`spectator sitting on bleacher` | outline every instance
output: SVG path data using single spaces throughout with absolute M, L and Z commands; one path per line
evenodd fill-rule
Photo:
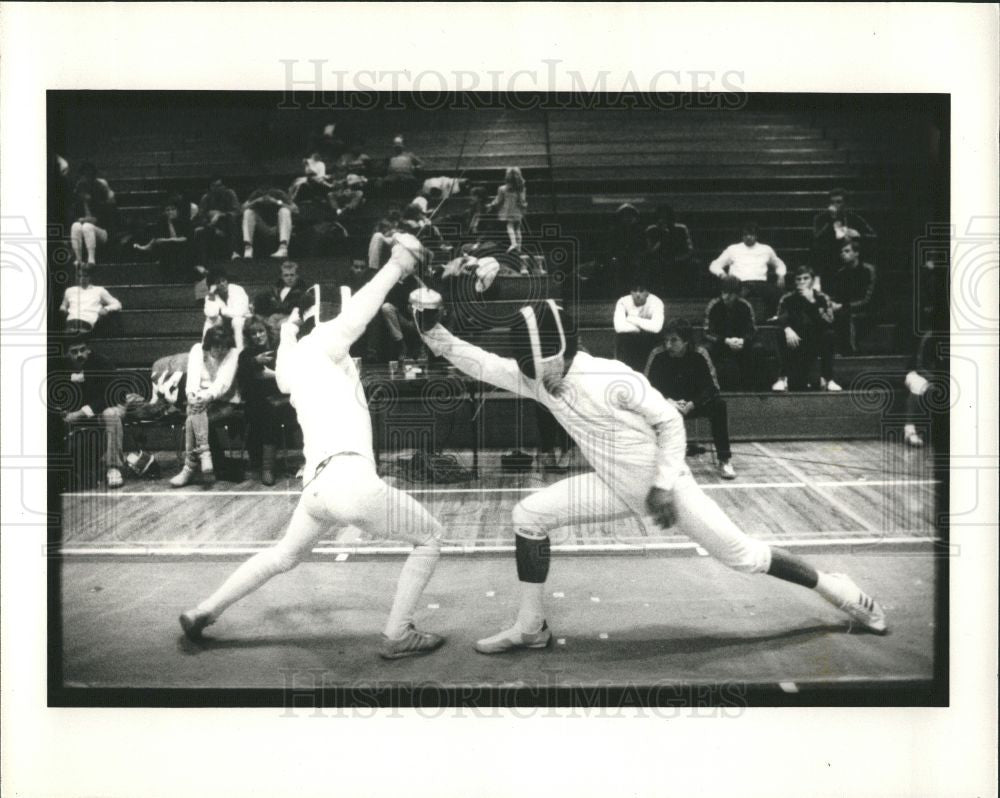
M 202 196 L 193 234 L 195 251 L 195 270 L 203 272 L 213 256 L 226 259 L 239 257 L 238 250 L 239 221 L 241 214 L 241 206 L 236 193 L 225 185 L 222 176 L 215 176 L 210 180 L 209 190 Z
M 692 293 L 697 276 L 692 269 L 692 257 L 694 253 L 694 247 L 688 227 L 676 221 L 675 211 L 670 204 L 662 204 L 656 210 L 656 223 L 661 232 L 660 240 L 662 252 L 662 265 L 663 271 L 660 277 L 660 290 L 667 296 L 675 296 L 688 293 Z
M 838 347 L 841 354 L 853 354 L 857 352 L 857 329 L 860 317 L 862 325 L 869 321 L 867 314 L 874 293 L 876 281 L 875 267 L 860 260 L 860 244 L 853 240 L 847 240 L 842 245 L 840 250 L 841 266 L 828 282 L 827 291 L 832 301 L 832 307 L 835 313 L 834 324 Z
M 419 205 L 412 203 L 403 208 L 399 225 L 400 230 L 417 235 L 428 250 L 439 249 L 446 246 L 441 232 L 433 223 L 430 217 L 422 211 Z
M 233 417 L 240 400 L 236 379 L 238 352 L 232 339 L 224 328 L 212 327 L 205 332 L 202 342 L 194 345 L 189 354 L 186 379 L 187 411 L 185 422 L 185 451 L 183 469 L 169 481 L 172 487 L 182 487 L 190 483 L 200 466 L 203 483 L 212 483 L 216 477 L 209 440 L 209 426 Z
M 820 361 L 820 388 L 829 391 L 842 391 L 833 377 L 834 344 L 833 311 L 829 297 L 814 288 L 815 276 L 810 266 L 801 266 L 795 272 L 795 291 L 787 293 L 781 298 L 778 309 L 777 322 L 782 331 L 777 338 L 781 355 L 782 375 L 771 388 L 776 391 L 801 390 L 809 388 L 809 373 L 818 354 Z
M 133 248 L 138 251 L 150 252 L 168 269 L 186 279 L 192 275 L 193 259 L 193 219 L 198 207 L 186 201 L 178 194 L 173 194 L 168 199 L 158 220 L 148 231 L 146 244 L 133 243 Z
M 624 203 L 615 210 L 615 223 L 609 235 L 608 244 L 608 263 L 606 267 L 605 289 L 610 292 L 607 296 L 619 296 L 622 292 L 630 289 L 631 285 L 639 276 L 640 261 L 645 248 L 645 235 L 640 223 L 640 214 L 637 208 L 630 203 Z
M 77 285 L 66 289 L 59 310 L 65 314 L 65 328 L 68 333 L 74 333 L 96 331 L 97 335 L 104 337 L 115 332 L 116 327 L 120 328 L 121 324 L 115 325 L 109 315 L 122 309 L 122 304 L 103 287 L 92 284 L 94 267 L 90 265 L 79 266 Z
M 313 158 L 324 162 L 332 170 L 337 161 L 344 152 L 348 142 L 352 137 L 344 122 L 334 122 L 326 122 L 321 129 L 312 137 L 309 143 L 310 150 L 314 153 Z
M 393 244 L 393 236 L 397 228 L 398 219 L 388 216 L 379 220 L 369 242 L 368 251 L 368 269 L 376 271 L 389 261 Z
M 384 303 L 381 308 L 381 317 L 384 331 L 390 340 L 389 360 L 406 359 L 418 359 L 423 352 L 423 341 L 412 317 L 409 302 L 409 295 L 420 286 L 415 277 L 410 275 L 399 282 L 390 290 Z
M 339 211 L 334 192 L 334 181 L 327 176 L 324 162 L 307 158 L 303 160 L 304 175 L 297 178 L 289 188 L 289 197 L 296 209 L 296 227 L 300 250 L 310 256 L 329 254 L 337 242 L 346 238 L 347 232 L 338 221 Z
M 213 327 L 231 328 L 236 350 L 243 349 L 243 328 L 245 320 L 250 314 L 250 304 L 248 295 L 242 287 L 229 281 L 227 273 L 221 268 L 217 268 L 208 273 L 206 283 L 209 290 L 204 301 L 204 314 L 206 318 L 203 334 Z
M 913 447 L 922 447 L 926 441 L 917 426 L 920 421 L 922 429 L 932 432 L 936 420 L 947 428 L 947 415 L 950 404 L 948 370 L 949 356 L 947 334 L 950 327 L 950 307 L 946 290 L 933 295 L 921 297 L 919 309 L 918 326 L 923 332 L 919 340 L 904 381 L 907 392 L 905 411 L 904 439 L 906 444 Z M 936 256 L 929 253 L 924 261 L 932 263 L 931 270 Z M 936 271 L 945 271 L 939 265 Z M 945 443 L 939 439 L 938 445 Z M 928 276 L 934 278 L 932 271 Z
M 254 258 L 254 247 L 255 235 L 260 234 L 269 239 L 277 238 L 278 248 L 270 257 L 287 258 L 293 227 L 293 214 L 297 213 L 297 208 L 286 192 L 276 188 L 260 187 L 254 191 L 243 205 L 243 218 L 242 225 L 244 246 L 243 259 L 250 259 Z
M 362 152 L 360 143 L 355 143 L 349 147 L 348 151 L 342 154 L 336 161 L 334 168 L 330 170 L 337 178 L 344 178 L 351 174 L 359 175 L 366 178 L 370 176 L 371 157 Z
M 693 333 L 690 323 L 683 319 L 674 319 L 664 329 L 664 343 L 651 351 L 644 371 L 651 384 L 686 418 L 705 417 L 709 419 L 721 476 L 725 479 L 733 479 L 736 474 L 731 464 L 731 451 L 729 437 L 727 404 L 722 398 L 711 358 L 703 348 L 692 343 Z M 695 448 L 689 445 L 689 454 Z
M 365 177 L 357 174 L 348 174 L 345 178 L 337 180 L 334 184 L 332 190 L 333 203 L 339 216 L 354 214 L 365 204 L 365 187 L 368 181 Z
M 629 293 L 617 301 L 613 316 L 613 325 L 616 333 L 615 348 L 615 358 L 637 371 L 643 371 L 650 352 L 659 342 L 664 323 L 664 303 L 656 296 L 651 293 L 643 280 L 635 279 Z
M 246 425 L 246 441 L 252 467 L 259 467 L 261 483 L 270 486 L 276 482 L 274 474 L 277 446 L 281 443 L 283 426 L 289 426 L 295 418 L 287 399 L 276 386 L 275 371 L 277 338 L 264 320 L 254 315 L 245 324 L 246 347 L 238 354 L 237 382 L 244 409 Z
M 787 267 L 771 247 L 758 241 L 758 228 L 755 222 L 746 222 L 741 229 L 742 240 L 726 248 L 709 266 L 710 273 L 720 278 L 726 273 L 741 279 L 743 296 L 760 296 L 768 304 L 775 302 L 780 291 L 784 289 Z
M 813 224 L 813 238 L 812 263 L 819 279 L 817 287 L 822 288 L 825 282 L 839 266 L 841 245 L 846 241 L 863 239 L 869 241 L 877 237 L 875 231 L 865 219 L 847 208 L 846 201 L 846 192 L 840 188 L 835 188 L 829 192 L 829 206 L 814 217 Z
M 420 181 L 420 172 L 422 168 L 422 162 L 415 154 L 406 149 L 402 135 L 397 135 L 393 141 L 393 154 L 388 158 L 384 183 L 396 196 L 413 196 Z
M 253 314 L 263 319 L 275 335 L 280 331 L 280 325 L 285 321 L 295 308 L 300 306 L 303 296 L 311 289 L 299 275 L 298 264 L 292 261 L 287 261 L 281 265 L 281 275 L 271 287 L 256 294 L 253 298 L 252 308 Z M 244 328 L 244 341 L 246 341 L 246 322 Z
M 643 234 L 643 249 L 639 257 L 639 265 L 637 270 L 630 281 L 631 284 L 638 280 L 662 293 L 665 283 L 663 276 L 666 270 L 668 259 L 663 246 L 663 232 L 658 225 L 652 224 L 645 227 Z
M 67 338 L 64 344 L 65 356 L 56 362 L 49 377 L 48 395 L 60 404 L 51 411 L 58 414 L 65 426 L 66 433 L 71 435 L 75 428 L 86 425 L 98 426 L 103 432 L 107 488 L 117 488 L 122 485 L 123 449 L 123 425 L 124 407 L 113 403 L 111 386 L 116 374 L 114 365 L 108 358 L 91 350 L 89 334 L 81 333 Z
M 439 187 L 423 188 L 420 193 L 414 198 L 411 204 L 419 207 L 425 216 L 429 216 L 440 204 L 443 200 L 443 192 Z
M 113 232 L 116 210 L 114 193 L 105 179 L 97 177 L 96 167 L 91 163 L 83 163 L 79 171 L 80 177 L 74 188 L 74 197 L 71 218 L 70 240 L 77 266 L 84 263 L 95 264 L 98 245 L 105 246 Z
M 764 354 L 763 347 L 756 339 L 756 328 L 754 312 L 750 303 L 740 295 L 742 286 L 741 281 L 732 275 L 724 275 L 721 280 L 721 295 L 711 300 L 706 307 L 704 322 L 704 338 L 709 347 L 709 353 L 716 368 L 723 390 L 757 390 L 767 385 L 766 376 L 763 372 Z

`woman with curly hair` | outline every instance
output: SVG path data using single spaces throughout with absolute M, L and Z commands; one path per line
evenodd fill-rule
M 282 426 L 290 422 L 291 411 L 287 398 L 278 389 L 275 378 L 276 340 L 271 329 L 263 318 L 254 315 L 246 323 L 244 333 L 245 346 L 238 356 L 237 382 L 244 405 L 247 428 L 247 444 L 252 465 L 260 464 L 260 481 L 265 485 L 270 486 L 275 484 L 274 470 L 277 447 L 281 439 Z

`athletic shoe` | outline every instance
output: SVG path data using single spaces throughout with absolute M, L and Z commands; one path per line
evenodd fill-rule
M 777 392 L 788 392 L 788 383 L 786 378 L 782 377 L 777 380 L 772 386 L 771 390 Z
M 278 248 L 270 257 L 275 258 L 288 258 L 288 249 L 287 245 L 281 244 Z
M 113 489 L 121 487 L 123 483 L 123 478 L 121 472 L 118 468 L 113 467 L 106 470 L 106 483 L 108 488 Z
M 254 255 L 254 251 L 253 246 L 249 244 L 244 245 L 243 259 L 249 260 L 253 259 Z
M 379 651 L 379 657 L 388 660 L 429 653 L 441 647 L 445 641 L 443 637 L 432 633 L 419 631 L 410 623 L 402 638 L 396 639 L 387 638 L 383 633 Z
M 182 613 L 179 617 L 179 621 L 186 637 L 193 642 L 199 642 L 202 638 L 202 632 L 205 627 L 210 625 L 215 622 L 208 613 L 201 612 L 196 609 L 192 609 Z
M 821 379 L 820 385 L 821 389 L 831 392 L 839 392 L 843 390 L 841 386 L 832 379 L 829 380 Z
M 546 622 L 543 621 L 541 629 L 535 633 L 524 633 L 516 625 L 493 636 L 479 640 L 475 644 L 475 651 L 484 654 L 495 654 L 517 649 L 537 649 L 544 648 L 550 645 L 552 636 Z
M 178 474 L 171 478 L 169 482 L 172 487 L 179 488 L 190 484 L 194 477 L 194 470 L 190 465 L 185 465 Z
M 215 475 L 212 457 L 210 452 L 206 451 L 201 453 L 200 458 L 200 463 L 202 475 L 202 482 L 205 484 L 212 484 L 215 480 Z
M 906 434 L 905 441 L 907 445 L 916 448 L 924 447 L 924 440 L 918 433 L 915 432 Z
M 829 576 L 835 579 L 840 583 L 841 589 L 838 598 L 832 602 L 859 624 L 869 631 L 881 635 L 887 633 L 887 626 L 884 611 L 877 602 L 865 593 L 847 576 L 843 574 L 830 574 Z
M 733 467 L 729 461 L 720 463 L 719 467 L 719 471 L 721 478 L 728 480 L 736 479 L 736 473 Z

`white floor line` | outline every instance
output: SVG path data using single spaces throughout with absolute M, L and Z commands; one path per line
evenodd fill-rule
M 62 556 L 214 556 L 238 554 L 253 554 L 269 548 L 271 544 L 196 547 L 182 544 L 142 545 L 131 544 L 118 547 L 65 547 L 58 551 Z M 783 548 L 827 548 L 849 546 L 868 547 L 917 545 L 930 546 L 937 538 L 901 536 L 888 537 L 866 536 L 863 531 L 847 537 L 820 539 L 807 538 L 773 541 Z M 697 551 L 697 543 L 686 541 L 636 544 L 614 543 L 574 544 L 554 544 L 552 551 L 564 553 L 601 553 L 606 554 L 646 552 Z M 410 554 L 412 546 L 350 546 L 320 545 L 311 550 L 313 554 L 345 554 L 357 556 L 396 556 Z M 507 553 L 515 552 L 514 545 L 445 545 L 440 548 L 443 554 L 461 554 L 465 555 Z
M 704 490 L 780 489 L 818 487 L 875 487 L 933 485 L 939 481 L 930 479 L 872 480 L 856 479 L 839 481 L 733 482 L 699 485 Z M 273 491 L 249 490 L 166 491 L 102 492 L 88 491 L 63 493 L 61 497 L 114 499 L 147 498 L 153 497 L 172 498 L 198 498 L 256 496 L 300 496 L 301 490 Z M 539 486 L 508 488 L 422 488 L 407 490 L 397 485 L 395 487 L 411 495 L 490 494 L 521 494 L 537 492 L 548 486 Z M 781 464 L 789 471 L 794 470 L 789 466 Z
M 792 477 L 801 481 L 814 492 L 820 496 L 842 514 L 870 533 L 877 534 L 877 529 L 866 519 L 852 510 L 844 503 L 831 494 L 825 487 L 832 487 L 832 484 L 821 487 L 819 483 L 811 480 L 807 475 L 759 442 L 754 442 L 753 446 L 784 470 Z M 853 480 L 849 482 L 857 482 Z

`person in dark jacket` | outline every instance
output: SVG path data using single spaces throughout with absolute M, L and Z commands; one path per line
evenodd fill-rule
M 282 439 L 282 428 L 294 424 L 294 413 L 287 399 L 277 387 L 275 373 L 277 341 L 263 318 L 254 315 L 247 322 L 244 329 L 245 348 L 238 354 L 237 381 L 247 423 L 247 446 L 253 466 L 260 465 L 260 480 L 265 486 L 275 485 L 276 450 Z
M 854 241 L 847 241 L 842 246 L 840 252 L 841 268 L 835 272 L 829 283 L 828 293 L 833 301 L 834 319 L 834 328 L 839 349 L 842 354 L 853 354 L 857 352 L 857 331 L 859 326 L 868 323 L 868 315 L 876 285 L 876 274 L 874 266 L 861 260 L 860 253 L 860 244 Z
M 801 390 L 809 386 L 809 370 L 818 355 L 820 359 L 820 389 L 831 391 L 842 391 L 833 378 L 834 339 L 832 302 L 826 294 L 814 288 L 815 275 L 811 267 L 801 265 L 795 274 L 795 290 L 784 295 L 779 302 L 777 321 L 782 332 L 778 337 L 783 373 L 771 388 L 776 391 Z
M 193 206 L 179 194 L 174 194 L 169 197 L 157 222 L 150 226 L 144 244 L 134 243 L 133 248 L 139 251 L 152 253 L 169 272 L 185 279 L 194 276 L 195 266 L 193 219 Z
M 254 310 L 258 315 L 267 316 L 274 314 L 279 314 L 285 317 L 289 316 L 295 308 L 300 306 L 304 295 L 311 287 L 302 278 L 299 274 L 299 265 L 293 261 L 285 261 L 281 266 L 281 275 L 271 288 L 258 294 L 254 298 Z
M 706 305 L 704 324 L 704 336 L 710 356 L 718 371 L 721 386 L 726 390 L 757 390 L 765 384 L 763 347 L 756 337 L 756 324 L 752 305 L 741 296 L 742 282 L 736 277 L 726 274 L 721 280 L 721 294 Z
M 115 402 L 112 388 L 116 373 L 114 364 L 106 357 L 92 350 L 86 333 L 66 338 L 65 356 L 55 362 L 49 377 L 50 412 L 57 415 L 65 426 L 63 431 L 68 434 L 83 426 L 98 426 L 103 432 L 107 488 L 117 488 L 122 486 L 124 405 Z
M 721 397 L 713 363 L 704 348 L 692 344 L 693 332 L 690 323 L 682 318 L 668 322 L 664 330 L 664 344 L 651 352 L 646 365 L 645 373 L 651 384 L 687 418 L 705 417 L 709 419 L 719 464 L 720 475 L 725 479 L 735 479 L 735 472 L 731 464 L 731 450 L 729 438 L 727 404 Z
M 237 248 L 240 235 L 241 205 L 235 192 L 226 186 L 221 176 L 216 176 L 211 179 L 208 192 L 203 195 L 201 199 L 193 233 L 196 267 L 206 268 L 214 256 L 229 258 L 238 256 Z
M 641 256 L 644 249 L 644 232 L 640 222 L 640 214 L 637 208 L 630 203 L 625 203 L 616 208 L 614 224 L 608 235 L 608 263 L 604 277 L 607 284 L 603 287 L 608 297 L 620 296 L 629 289 L 631 284 L 638 276 Z
M 697 289 L 696 282 L 697 274 L 693 258 L 694 248 L 689 228 L 676 220 L 676 213 L 670 204 L 662 204 L 656 208 L 656 224 L 660 231 L 663 270 L 660 288 L 665 296 L 671 297 L 695 294 Z
M 846 192 L 841 188 L 834 188 L 829 193 L 829 204 L 827 208 L 815 215 L 813 222 L 812 266 L 822 281 L 828 280 L 837 269 L 841 245 L 847 241 L 874 241 L 876 234 L 871 225 L 861 216 L 848 208 Z M 823 281 L 816 287 L 828 289 Z

